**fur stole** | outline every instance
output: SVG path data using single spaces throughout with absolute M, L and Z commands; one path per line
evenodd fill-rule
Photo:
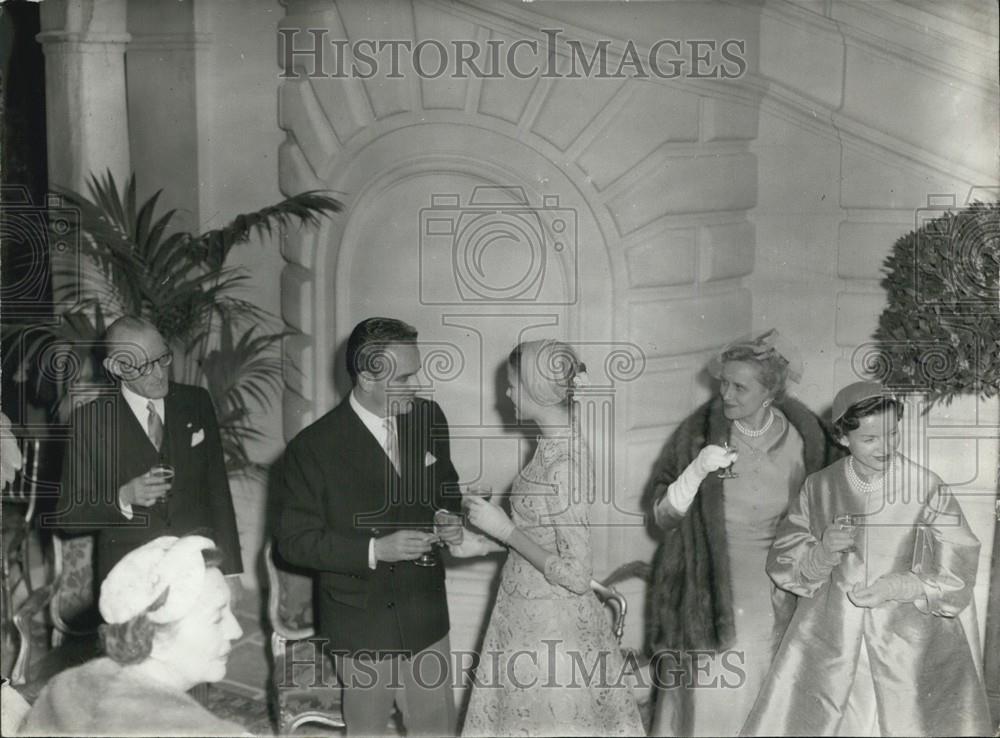
M 674 529 L 664 533 L 654 559 L 647 624 L 647 645 L 652 649 L 695 649 L 724 650 L 735 638 L 735 632 L 728 551 L 726 539 L 722 480 L 712 473 L 704 480 L 692 505 Z M 724 417 L 721 400 L 717 397 L 700 407 L 679 426 L 664 448 L 653 476 L 652 503 L 659 502 L 668 487 L 695 458 L 704 446 L 726 435 L 729 422 Z M 803 439 L 806 475 L 816 472 L 844 455 L 844 451 L 834 440 L 832 431 L 802 403 L 789 398 L 776 404 Z M 775 603 L 779 634 L 785 629 L 794 609 L 794 597 L 781 591 Z M 789 490 L 790 496 L 799 492 Z

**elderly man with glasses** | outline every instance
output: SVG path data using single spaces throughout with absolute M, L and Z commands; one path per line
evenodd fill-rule
M 72 423 L 72 439 L 63 468 L 62 486 L 57 514 L 57 526 L 73 532 L 95 531 L 95 582 L 101 582 L 116 563 L 129 552 L 162 535 L 183 536 L 194 532 L 214 539 L 223 555 L 221 568 L 234 592 L 239 593 L 238 575 L 242 570 L 238 533 L 216 416 L 210 395 L 204 388 L 171 382 L 168 375 L 173 356 L 161 335 L 149 321 L 126 315 L 111 324 L 106 334 L 107 352 L 103 367 L 118 383 L 115 392 L 104 392 L 75 411 Z

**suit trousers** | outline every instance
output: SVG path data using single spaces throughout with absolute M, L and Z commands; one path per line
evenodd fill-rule
M 412 656 L 390 656 L 383 658 L 361 654 L 351 657 L 336 654 L 334 659 L 338 675 L 344 687 L 343 710 L 348 736 L 387 736 L 391 710 L 394 704 L 400 709 L 407 735 L 455 736 L 457 716 L 452 685 L 450 638 L 446 636 Z

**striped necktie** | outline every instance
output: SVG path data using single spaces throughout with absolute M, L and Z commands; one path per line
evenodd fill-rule
M 147 432 L 150 440 L 158 452 L 162 445 L 164 433 L 164 428 L 162 420 L 156 411 L 154 402 L 151 399 L 146 406 L 149 412 L 147 423 Z
M 390 416 L 383 419 L 383 423 L 386 430 L 386 442 L 385 451 L 398 475 L 400 473 L 400 462 L 398 440 L 396 428 L 396 420 L 394 416 Z

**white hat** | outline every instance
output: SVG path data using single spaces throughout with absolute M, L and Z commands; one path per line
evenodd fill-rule
M 206 567 L 202 553 L 204 549 L 215 548 L 215 543 L 206 537 L 193 535 L 181 538 L 170 536 L 159 537 L 129 553 L 114 566 L 101 585 L 99 609 L 104 620 L 110 624 L 127 622 L 143 612 L 169 589 L 167 599 L 161 606 L 147 613 L 149 620 L 158 623 L 174 622 L 185 616 L 199 598 L 206 571 Z

